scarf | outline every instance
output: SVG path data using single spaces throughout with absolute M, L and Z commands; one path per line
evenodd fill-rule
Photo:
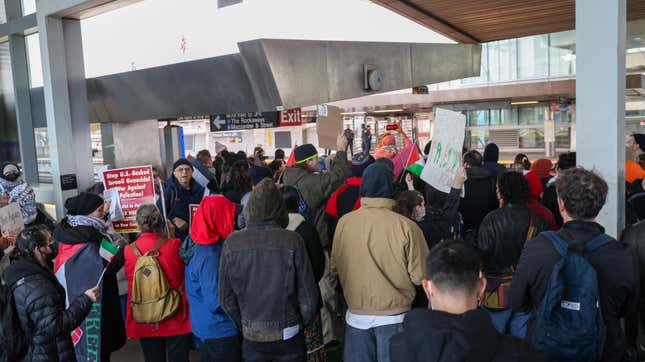
M 14 181 L 10 181 L 0 177 L 0 196 L 9 196 L 9 203 L 17 203 L 20 207 L 24 224 L 27 225 L 35 221 L 38 212 L 35 198 L 35 194 L 32 187 L 30 185 L 23 181 L 21 177 L 18 178 Z
M 97 230 L 104 236 L 113 244 L 114 238 L 114 233 L 110 229 L 107 223 L 101 219 L 89 216 L 79 215 L 67 215 L 67 220 L 68 224 L 72 227 L 83 226 L 88 226 L 93 228 Z

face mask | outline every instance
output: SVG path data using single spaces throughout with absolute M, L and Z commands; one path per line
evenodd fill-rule
M 426 210 L 424 207 L 423 210 L 419 213 L 416 214 L 415 219 L 418 222 L 420 222 L 425 218 L 426 214 Z
M 14 173 L 16 172 L 5 175 L 4 174 L 4 178 L 10 181 L 15 181 L 20 177 L 20 173 Z

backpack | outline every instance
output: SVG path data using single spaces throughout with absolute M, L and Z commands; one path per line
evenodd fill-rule
M 569 250 L 569 244 L 553 231 L 541 233 L 550 240 L 556 250 L 562 257 L 555 265 L 549 279 L 545 295 L 537 310 L 532 339 L 535 349 L 544 353 L 547 357 L 558 360 L 563 359 L 573 361 L 597 361 L 601 359 L 606 335 L 606 328 L 603 320 L 599 302 L 598 280 L 596 271 L 584 254 L 592 252 L 614 240 L 606 234 L 601 234 L 584 244 L 584 249 L 583 253 Z
M 157 259 L 161 247 L 166 240 L 162 237 L 155 247 L 143 256 L 133 241 L 130 246 L 137 257 L 134 272 L 132 287 L 131 307 L 133 319 L 139 323 L 157 323 L 170 318 L 178 311 L 181 299 L 181 293 L 172 289 Z M 180 286 L 179 291 L 183 288 Z
M 29 339 L 22 329 L 16 308 L 15 299 L 13 295 L 14 288 L 24 283 L 24 278 L 16 283 L 15 287 L 11 288 L 5 285 L 0 285 L 0 362 L 10 362 L 22 360 L 27 355 L 29 347 Z

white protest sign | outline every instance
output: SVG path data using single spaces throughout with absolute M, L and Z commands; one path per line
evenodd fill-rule
M 432 145 L 428 159 L 420 178 L 436 189 L 446 193 L 450 192 L 451 186 L 457 169 L 461 163 L 462 153 L 465 131 L 465 116 L 460 113 L 438 108 L 435 113 L 434 128 L 434 133 L 432 139 Z
M 24 228 L 24 224 L 21 211 L 20 205 L 16 203 L 13 203 L 1 208 L 0 209 L 0 228 L 2 232 L 2 236 L 11 236 L 16 237 Z

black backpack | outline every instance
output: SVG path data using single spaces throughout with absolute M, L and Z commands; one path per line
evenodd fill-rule
M 17 311 L 13 292 L 17 286 L 21 285 L 24 279 L 20 279 L 15 285 L 11 287 L 4 285 L 0 285 L 0 362 L 10 362 L 22 360 L 27 354 L 29 347 L 29 340 L 21 327 Z

